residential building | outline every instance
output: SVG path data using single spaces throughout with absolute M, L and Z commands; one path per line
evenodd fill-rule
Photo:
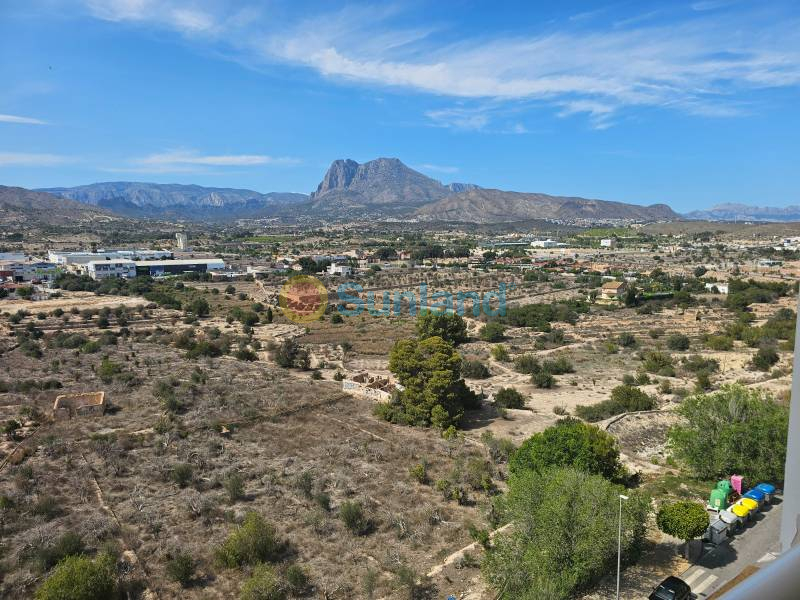
M 340 276 L 344 277 L 349 276 L 352 272 L 352 268 L 348 265 L 332 264 L 328 266 L 327 273 L 333 276 Z
M 614 238 L 603 238 L 605 239 L 601 239 L 600 244 L 601 247 L 612 248 L 616 247 L 617 243 L 616 239 Z
M 86 274 L 95 280 L 99 280 L 109 278 L 132 278 L 136 276 L 136 265 L 134 261 L 123 259 L 114 261 L 108 260 L 101 260 L 91 261 L 84 266 Z

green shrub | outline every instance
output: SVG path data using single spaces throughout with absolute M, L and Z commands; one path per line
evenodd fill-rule
M 498 342 L 505 338 L 505 328 L 501 323 L 492 321 L 488 323 L 481 328 L 479 335 L 481 340 L 489 342 Z
M 492 347 L 491 352 L 492 357 L 496 360 L 500 362 L 507 362 L 510 360 L 510 356 L 506 347 L 502 344 L 499 344 Z
M 410 476 L 418 482 L 422 484 L 427 484 L 429 481 L 427 469 L 427 463 L 423 461 L 412 466 L 409 470 Z
M 580 405 L 576 407 L 575 414 L 585 420 L 592 422 L 600 421 L 625 412 L 633 412 L 654 409 L 656 405 L 654 399 L 636 387 L 624 384 L 613 388 L 610 399 L 601 402 L 594 405 Z
M 530 375 L 537 373 L 541 370 L 541 366 L 537 358 L 531 354 L 524 354 L 514 359 L 514 368 L 517 372 Z
M 249 512 L 241 525 L 233 532 L 229 536 L 216 551 L 215 555 L 218 562 L 225 567 L 232 568 L 247 565 L 256 565 L 260 563 L 274 561 L 279 557 L 281 550 L 281 545 L 277 539 L 274 528 L 260 515 L 254 512 Z
M 574 368 L 571 362 L 564 356 L 560 356 L 553 360 L 545 360 L 541 365 L 542 370 L 550 373 L 554 375 L 560 375 L 574 372 Z
M 230 503 L 233 503 L 243 498 L 245 489 L 244 480 L 239 473 L 233 472 L 226 477 L 223 486 L 228 495 Z
M 480 379 L 484 379 L 491 376 L 489 369 L 483 363 L 478 360 L 464 360 L 462 363 L 462 376 L 467 378 Z
M 346 528 L 354 535 L 365 535 L 371 528 L 371 522 L 365 515 L 362 507 L 360 503 L 353 501 L 345 501 L 340 507 L 339 514 Z
M 670 350 L 677 351 L 683 351 L 689 349 L 690 345 L 690 341 L 687 335 L 677 333 L 670 335 L 667 339 L 667 346 Z
M 57 565 L 51 574 L 36 591 L 35 596 L 36 600 L 108 600 L 114 597 L 116 587 L 114 558 L 107 554 L 102 554 L 93 560 L 84 556 L 68 556 Z
M 779 356 L 776 350 L 773 346 L 762 346 L 753 358 L 751 364 L 754 369 L 762 371 L 769 371 L 770 368 L 779 361 Z
M 272 566 L 264 564 L 258 564 L 253 570 L 252 575 L 246 580 L 241 589 L 240 600 L 285 600 L 286 594 Z
M 513 388 L 500 388 L 496 393 L 494 397 L 495 406 L 502 408 L 521 409 L 525 407 L 525 400 L 523 395 L 517 390 Z
M 309 579 L 307 574 L 304 569 L 297 565 L 291 565 L 285 569 L 284 575 L 285 579 L 291 593 L 295 595 L 302 595 L 307 589 L 309 585 Z
M 66 532 L 59 537 L 52 545 L 39 550 L 36 554 L 36 561 L 39 568 L 42 572 L 46 572 L 65 558 L 69 556 L 77 556 L 84 553 L 84 545 L 80 536 L 73 532 Z
M 543 370 L 537 373 L 533 374 L 531 379 L 533 384 L 538 388 L 547 389 L 552 388 L 555 384 L 555 379 L 553 375 L 549 372 Z
M 190 554 L 179 551 L 168 560 L 166 567 L 166 574 L 171 580 L 177 582 L 183 587 L 187 587 L 191 582 L 194 576 L 195 570 L 195 562 Z
M 728 351 L 733 349 L 733 338 L 725 335 L 715 335 L 707 337 L 705 344 L 709 348 L 718 351 Z

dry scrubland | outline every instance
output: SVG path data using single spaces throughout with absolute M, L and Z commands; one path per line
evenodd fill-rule
M 666 462 L 666 431 L 675 420 L 672 410 L 694 384 L 695 374 L 682 367 L 681 359 L 700 354 L 720 362 L 711 384 L 739 381 L 784 395 L 790 384 L 791 353 L 783 350 L 772 373 L 754 372 L 747 367 L 756 350 L 737 342 L 731 351 L 710 351 L 700 340 L 701 334 L 718 332 L 734 318 L 713 295 L 700 309 L 668 309 L 644 316 L 631 309 L 593 309 L 574 324 L 552 323 L 565 337 L 543 349 L 535 343 L 542 334 L 527 328 L 507 328 L 505 341 L 511 361 L 498 361 L 490 355 L 494 344 L 477 340 L 481 319 L 468 319 L 471 340 L 458 348 L 463 357 L 487 364 L 491 377 L 467 380 L 471 387 L 491 395 L 502 387 L 514 387 L 525 396 L 525 408 L 498 411 L 489 403 L 466 416 L 463 439 L 445 441 L 437 430 L 390 425 L 374 417 L 372 402 L 344 395 L 334 373 L 388 373 L 387 355 L 395 341 L 413 335 L 415 321 L 407 316 L 386 318 L 361 316 L 297 326 L 276 315 L 274 323 L 255 325 L 252 337 L 262 343 L 255 363 L 229 357 L 190 359 L 169 344 L 188 327 L 179 312 L 161 308 L 131 315 L 127 335 L 93 353 L 44 345 L 43 358 L 27 357 L 14 341 L 12 330 L 33 323 L 48 336 L 58 330 L 79 331 L 93 340 L 120 329 L 112 317 L 109 329 L 98 328 L 96 320 L 36 318 L 36 311 L 140 305 L 141 299 L 70 292 L 42 303 L 0 301 L 0 310 L 10 313 L 24 305 L 32 314 L 17 325 L 0 318 L 1 379 L 58 380 L 63 389 L 0 392 L 0 417 L 22 419 L 16 438 L 0 444 L 0 495 L 14 500 L 2 509 L 2 597 L 27 599 L 43 577 L 40 554 L 66 531 L 77 532 L 90 552 L 113 546 L 131 566 L 128 579 L 156 598 L 228 598 L 236 596 L 250 569 L 227 569 L 214 562 L 214 551 L 251 510 L 272 522 L 283 545 L 276 563 L 279 571 L 298 564 L 309 574 L 310 587 L 295 595 L 333 599 L 408 597 L 408 581 L 430 573 L 415 597 L 463 594 L 470 598 L 490 597 L 480 580 L 478 546 L 470 546 L 469 524 L 485 527 L 490 497 L 479 480 L 486 474 L 503 490 L 506 465 L 492 461 L 484 433 L 518 443 L 581 406 L 605 401 L 626 375 L 641 369 L 640 353 L 653 350 L 670 353 L 675 363 L 675 377 L 655 375 L 640 388 L 657 399 L 657 411 L 598 423 L 617 438 L 626 464 L 642 473 L 645 487 L 678 473 Z M 33 426 L 32 406 L 46 416 L 58 392 L 104 390 L 111 405 L 107 415 Z M 223 294 L 226 284 L 189 284 L 201 290 L 217 288 L 220 294 L 206 293 L 212 313 L 194 326 L 240 335 L 242 325 L 225 321 L 225 311 L 267 299 L 272 290 L 254 283 L 235 284 L 247 298 Z M 488 289 L 503 280 L 520 284 L 516 300 L 544 302 L 573 297 L 575 292 L 495 274 L 481 282 L 469 277 L 450 282 L 442 274 L 429 282 L 430 289 Z M 539 389 L 513 367 L 513 359 L 528 352 L 542 360 L 568 357 L 575 372 L 558 375 L 553 389 Z M 653 531 L 638 571 L 642 590 L 661 575 L 680 569 L 670 540 Z M 290 337 L 307 349 L 322 379 L 312 378 L 312 371 L 278 368 L 273 361 L 273 345 Z M 178 550 L 190 554 L 198 565 L 191 583 L 184 589 L 169 579 L 166 566 Z M 338 511 L 348 500 L 360 503 L 366 516 L 360 533 L 347 530 Z M 445 499 L 432 483 L 445 478 L 466 488 L 468 497 L 461 503 Z M 793 307 L 793 298 L 782 298 L 777 304 L 752 306 L 757 326 L 782 306 Z M 181 407 L 167 412 L 155 386 L 161 381 L 171 388 Z M 690 336 L 690 349 L 676 351 L 665 348 L 667 337 L 676 331 Z M 227 485 L 234 473 L 243 480 L 243 494 L 232 501 Z M 106 381 L 101 381 L 103 358 L 122 367 Z M 635 347 L 612 346 L 624 331 L 635 336 Z M 411 475 L 411 467 L 427 464 L 424 484 Z M 383 274 L 372 283 L 384 290 L 393 281 Z M 410 276 L 393 283 L 405 286 L 419 282 Z

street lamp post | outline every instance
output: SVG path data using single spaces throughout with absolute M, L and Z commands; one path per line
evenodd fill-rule
M 620 589 L 621 567 L 621 547 L 622 525 L 622 501 L 630 499 L 626 496 L 620 493 L 619 498 L 619 506 L 618 529 L 618 546 L 617 569 L 616 600 L 620 600 Z

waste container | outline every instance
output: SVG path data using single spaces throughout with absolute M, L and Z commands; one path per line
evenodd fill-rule
M 724 489 L 716 488 L 711 491 L 707 507 L 710 509 L 717 511 L 724 509 L 728 504 L 728 493 Z
M 759 483 L 754 488 L 764 493 L 766 502 L 771 503 L 773 497 L 774 497 L 776 489 L 774 485 L 767 483 Z
M 751 516 L 755 514 L 759 510 L 759 505 L 757 501 L 751 498 L 743 497 L 736 503 L 747 507 L 750 512 Z
M 704 540 L 716 545 L 720 544 L 728 540 L 729 535 L 727 523 L 720 519 L 717 519 L 710 523 L 703 537 Z
M 759 507 L 764 504 L 766 499 L 765 494 L 761 491 L 755 488 L 754 488 L 743 494 L 742 498 L 748 498 L 758 503 Z
M 734 534 L 741 530 L 743 526 L 742 519 L 730 510 L 721 510 L 719 513 L 719 518 L 728 525 L 729 529 L 729 533 Z
M 729 495 L 733 492 L 733 488 L 729 480 L 721 480 L 716 484 L 715 489 L 719 489 L 723 491 L 728 495 Z
M 741 519 L 743 523 L 749 521 L 751 517 L 751 508 L 746 507 L 740 500 L 729 507 L 729 510 Z
M 742 495 L 743 491 L 745 490 L 744 477 L 740 475 L 732 475 L 730 479 L 730 484 L 731 482 L 732 487 L 737 494 Z

